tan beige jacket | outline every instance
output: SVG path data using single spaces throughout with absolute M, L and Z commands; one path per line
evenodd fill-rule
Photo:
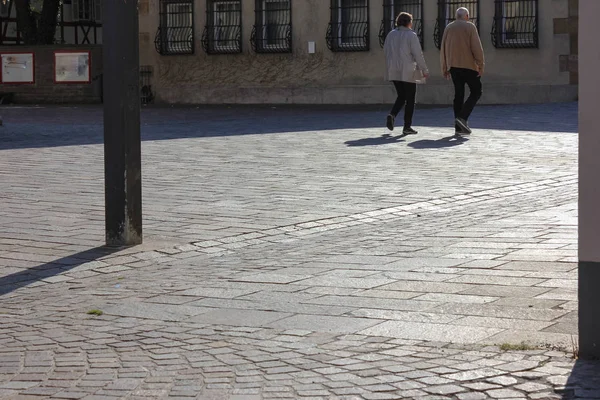
M 456 20 L 448 25 L 444 31 L 440 52 L 442 73 L 446 72 L 453 68 L 463 68 L 483 72 L 485 65 L 484 54 L 482 46 L 476 26 L 470 22 L 462 20 Z

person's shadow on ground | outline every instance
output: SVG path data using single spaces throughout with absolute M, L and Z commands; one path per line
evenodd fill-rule
M 379 137 L 366 138 L 344 142 L 346 143 L 344 144 L 350 147 L 369 146 L 383 145 L 404 142 L 403 138 L 408 135 L 403 134 L 398 136 L 393 136 L 389 134 L 385 134 Z
M 453 147 L 461 145 L 467 142 L 469 140 L 466 138 L 454 135 L 447 137 L 435 140 L 427 139 L 416 141 L 409 143 L 408 146 L 417 149 L 437 149 L 442 148 Z

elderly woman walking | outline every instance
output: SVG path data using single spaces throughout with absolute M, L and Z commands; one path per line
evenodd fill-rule
M 387 119 L 387 126 L 390 131 L 394 129 L 396 116 L 405 105 L 403 134 L 407 135 L 419 133 L 412 128 L 412 119 L 414 111 L 416 96 L 417 83 L 428 77 L 429 73 L 417 34 L 412 29 L 413 16 L 402 11 L 396 19 L 396 28 L 387 35 L 384 46 L 384 50 L 386 61 L 386 79 L 394 84 L 398 97 Z

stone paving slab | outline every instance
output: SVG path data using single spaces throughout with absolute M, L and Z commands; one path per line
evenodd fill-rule
M 145 245 L 130 249 L 103 249 L 101 115 L 96 108 L 4 108 L 5 125 L 0 133 L 0 283 L 0 398 L 167 399 L 264 399 L 304 398 L 327 399 L 490 398 L 567 399 L 600 397 L 600 365 L 572 359 L 576 349 L 577 104 L 479 107 L 472 123 L 476 131 L 470 140 L 449 139 L 448 109 L 419 110 L 420 136 L 389 139 L 381 125 L 381 110 L 239 108 L 233 121 L 226 109 L 151 109 L 143 113 Z M 557 112 L 566 117 L 559 123 L 547 124 Z M 500 116 L 509 114 L 513 125 L 507 128 Z

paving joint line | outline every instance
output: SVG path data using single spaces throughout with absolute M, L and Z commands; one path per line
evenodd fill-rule
M 186 245 L 175 247 L 183 251 L 197 251 L 208 254 L 244 247 L 240 243 L 247 243 L 253 240 L 269 241 L 261 239 L 282 235 L 294 237 L 334 230 L 362 224 L 377 223 L 383 221 L 384 216 L 406 217 L 426 215 L 449 211 L 467 204 L 479 203 L 514 195 L 515 190 L 525 190 L 517 193 L 523 194 L 552 189 L 567 185 L 572 183 L 573 177 L 569 175 L 554 179 L 550 179 L 538 182 L 523 183 L 468 193 L 460 195 L 437 198 L 405 205 L 390 207 L 348 215 L 315 220 L 263 230 L 259 230 L 239 235 L 226 236 L 222 238 L 190 243 Z M 256 242 L 248 244 L 260 244 Z

